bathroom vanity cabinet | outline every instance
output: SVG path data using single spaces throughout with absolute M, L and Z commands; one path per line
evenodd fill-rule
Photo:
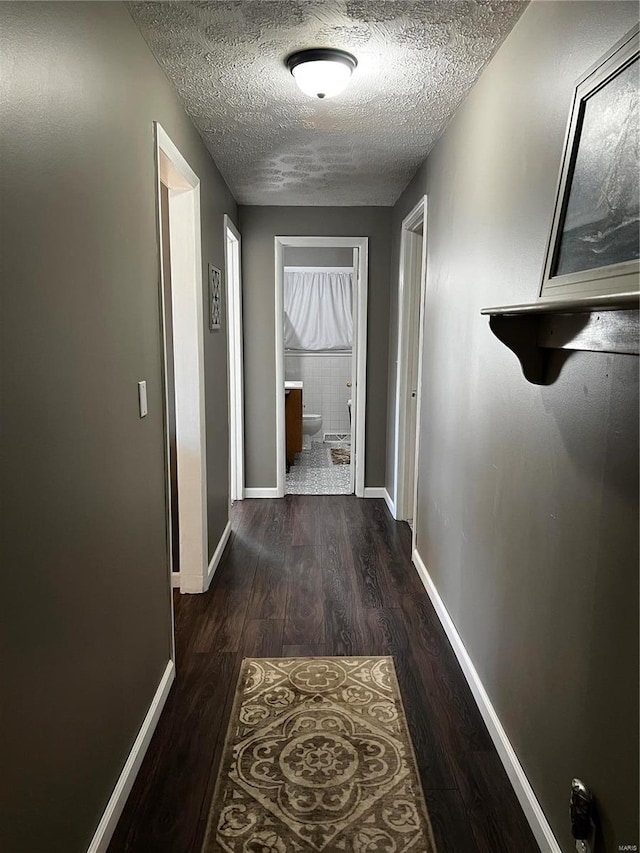
M 301 452 L 303 447 L 303 415 L 302 388 L 296 388 L 285 391 L 285 421 L 286 443 L 286 469 L 289 470 L 294 461 L 295 454 Z

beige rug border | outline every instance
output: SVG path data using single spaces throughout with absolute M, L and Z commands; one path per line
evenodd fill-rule
M 217 776 L 213 794 L 207 815 L 207 826 L 202 846 L 201 853 L 207 853 L 215 839 L 215 830 L 212 819 L 212 813 L 222 782 L 222 770 L 225 765 L 228 752 L 231 733 L 230 725 L 236 714 L 237 706 L 241 704 L 242 691 L 240 689 L 245 673 L 251 662 L 293 660 L 305 661 L 322 659 L 337 660 L 346 659 L 355 660 L 381 659 L 390 662 L 390 669 L 399 703 L 399 712 L 403 721 L 409 747 L 408 759 L 411 763 L 421 796 L 415 799 L 421 801 L 417 805 L 421 810 L 428 836 L 427 840 L 433 850 L 428 853 L 437 853 L 432 827 L 426 804 L 426 799 L 419 772 L 415 750 L 411 737 L 404 706 L 404 702 L 398 680 L 393 657 L 386 655 L 346 655 L 342 656 L 320 655 L 313 656 L 288 657 L 251 657 L 243 658 L 234 690 L 234 700 L 229 717 L 220 761 L 217 771 Z

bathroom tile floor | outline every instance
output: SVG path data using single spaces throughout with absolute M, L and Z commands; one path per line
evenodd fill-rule
M 344 464 L 335 464 L 331 461 L 330 448 L 337 445 L 331 445 L 318 441 L 312 441 L 309 447 L 303 449 L 301 453 L 297 455 L 295 461 L 290 470 L 286 475 L 285 493 L 306 495 L 349 494 L 353 492 L 351 485 L 351 466 Z

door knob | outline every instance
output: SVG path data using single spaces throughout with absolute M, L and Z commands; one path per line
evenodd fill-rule
M 347 381 L 346 386 L 350 388 L 352 387 L 352 383 L 351 381 Z

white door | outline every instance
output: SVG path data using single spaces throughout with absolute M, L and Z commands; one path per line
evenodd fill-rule
M 244 496 L 244 465 L 243 364 L 242 305 L 241 269 L 241 238 L 237 228 L 226 214 L 224 218 L 225 234 L 225 250 L 227 305 L 229 394 L 230 486 L 230 501 L 242 500 Z
M 427 199 L 425 195 L 403 221 L 401 232 L 398 315 L 398 341 L 396 379 L 395 433 L 395 456 L 394 463 L 395 485 L 394 495 L 395 517 L 412 525 L 416 510 L 418 458 L 419 454 L 421 362 L 422 356 L 425 300 L 426 262 L 426 221 Z
M 422 257 L 422 233 L 407 232 L 407 277 L 410 288 L 408 294 L 409 307 L 407 329 L 407 377 L 405 406 L 407 411 L 404 467 L 405 471 L 404 482 L 404 503 L 406 520 L 413 527 L 415 480 L 418 384 L 420 308 L 420 288 Z

